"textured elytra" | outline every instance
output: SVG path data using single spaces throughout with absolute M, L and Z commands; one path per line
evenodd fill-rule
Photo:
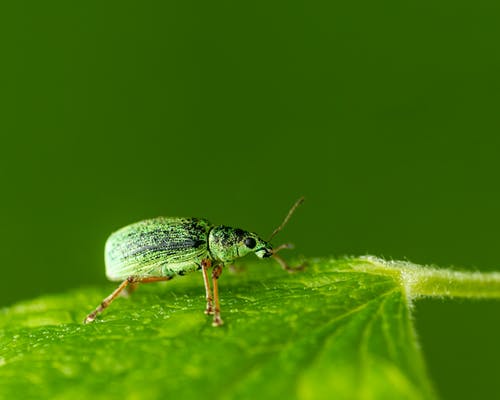
M 211 227 L 210 223 L 204 219 L 186 218 L 173 218 L 159 217 L 153 219 L 145 220 L 127 226 L 113 233 L 107 240 L 105 248 L 106 274 L 110 280 L 123 280 L 130 276 L 146 277 L 175 275 L 180 272 L 190 272 L 198 267 L 202 259 L 208 257 L 208 232 Z

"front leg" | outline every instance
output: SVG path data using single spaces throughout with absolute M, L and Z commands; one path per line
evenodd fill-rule
M 210 259 L 204 259 L 201 263 L 202 270 L 205 288 L 206 300 L 206 305 L 205 314 L 212 315 L 214 314 L 213 310 L 212 301 L 212 297 L 208 275 L 208 270 L 211 266 L 211 262 Z

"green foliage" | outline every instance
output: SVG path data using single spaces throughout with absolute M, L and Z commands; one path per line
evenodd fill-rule
M 94 324 L 84 325 L 80 322 L 114 287 L 88 288 L 20 303 L 4 311 L 0 316 L 0 398 L 101 399 L 217 398 L 371 399 L 403 398 L 408 399 L 431 399 L 436 397 L 426 373 L 410 317 L 411 299 L 427 293 L 418 293 L 420 275 L 428 290 L 439 271 L 367 258 L 331 260 L 311 260 L 305 273 L 287 274 L 269 262 L 256 262 L 233 274 L 225 272 L 220 281 L 223 318 L 226 324 L 220 328 L 212 328 L 211 317 L 204 315 L 204 294 L 201 274 L 194 274 L 162 284 L 143 285 L 130 299 L 118 299 Z M 500 297 L 499 276 L 491 274 L 475 281 L 472 275 L 463 274 L 462 278 L 471 277 L 469 291 L 481 281 L 490 279 L 490 297 Z M 449 295 L 442 289 L 460 279 L 448 271 L 448 285 L 442 285 L 442 276 L 431 295 Z

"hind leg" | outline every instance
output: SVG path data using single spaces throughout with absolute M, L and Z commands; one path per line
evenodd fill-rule
M 93 322 L 97 316 L 99 314 L 107 308 L 115 299 L 121 293 L 129 286 L 133 291 L 139 283 L 148 283 L 162 281 L 167 281 L 173 278 L 171 276 L 159 277 L 154 277 L 140 278 L 132 276 L 122 282 L 110 295 L 106 297 L 96 309 L 85 318 L 84 323 L 87 324 Z

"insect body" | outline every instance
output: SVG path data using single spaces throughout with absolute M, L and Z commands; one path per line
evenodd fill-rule
M 290 245 L 283 245 L 273 249 L 270 243 L 261 239 L 257 234 L 240 229 L 223 226 L 213 226 L 206 219 L 190 218 L 174 218 L 158 217 L 129 225 L 113 233 L 106 242 L 105 251 L 106 275 L 112 281 L 122 281 L 119 287 L 109 296 L 85 319 L 85 323 L 92 322 L 126 287 L 133 288 L 139 283 L 145 283 L 170 280 L 176 275 L 181 275 L 201 269 L 203 274 L 207 304 L 205 313 L 214 315 L 213 326 L 220 326 L 223 322 L 221 318 L 218 291 L 218 280 L 224 264 L 253 252 L 260 258 L 274 257 L 285 270 L 293 271 L 303 267 L 291 268 L 275 253 L 284 248 L 290 248 Z M 281 225 L 272 233 L 271 238 L 284 226 L 297 206 L 303 201 L 302 197 L 294 205 Z M 209 270 L 212 266 L 211 273 L 213 292 L 210 287 Z

